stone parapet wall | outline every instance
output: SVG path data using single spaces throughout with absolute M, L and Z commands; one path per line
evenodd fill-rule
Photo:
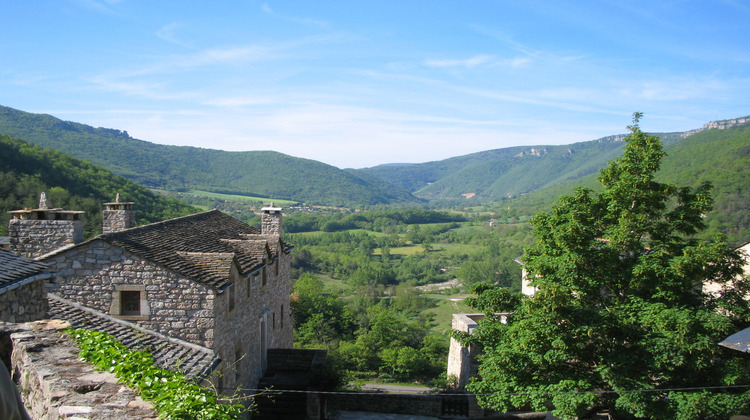
M 55 220 L 33 219 L 11 219 L 9 222 L 8 231 L 10 239 L 10 250 L 18 254 L 28 257 L 37 257 L 49 253 L 62 247 L 82 242 L 84 237 L 84 220 Z
M 58 271 L 56 280 L 51 286 L 50 291 L 62 297 L 98 311 L 125 319 L 147 329 L 209 348 L 214 348 L 214 292 L 202 285 L 126 252 L 103 241 L 93 241 L 85 245 L 45 259 L 52 269 Z M 136 286 L 144 289 L 141 305 L 142 316 L 120 316 L 117 306 L 119 290 L 131 289 Z
M 55 331 L 32 329 L 11 334 L 13 349 L 11 360 L 13 376 L 17 383 L 28 412 L 35 419 L 55 420 L 60 419 L 96 419 L 121 420 L 156 419 L 157 415 L 152 406 L 136 395 L 134 391 L 118 383 L 113 374 L 95 371 L 92 366 L 79 360 L 77 347 L 67 335 Z
M 40 280 L 30 282 L 12 290 L 9 290 L 4 293 L 0 294 L 0 321 L 15 323 L 34 321 L 42 319 L 46 316 L 48 307 L 44 285 L 44 281 Z

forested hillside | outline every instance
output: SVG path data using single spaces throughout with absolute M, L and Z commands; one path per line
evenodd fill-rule
M 688 136 L 684 140 L 667 145 L 664 149 L 667 154 L 657 175 L 658 180 L 675 184 L 695 187 L 708 180 L 713 186 L 714 209 L 707 217 L 708 229 L 702 234 L 705 239 L 720 232 L 726 234 L 731 244 L 738 246 L 750 240 L 750 149 L 750 125 L 746 124 L 726 129 L 710 129 Z M 582 186 L 595 189 L 599 187 L 596 179 L 598 172 L 588 176 L 566 183 L 539 190 L 517 198 L 500 201 L 489 207 L 501 217 L 510 218 L 527 217 L 541 211 L 546 211 L 559 196 L 570 193 L 575 187 Z
M 426 200 L 459 200 L 470 198 L 476 201 L 486 202 L 527 193 L 555 185 L 563 184 L 596 172 L 621 153 L 623 136 L 615 135 L 592 141 L 581 142 L 562 146 L 524 146 L 490 150 L 433 162 L 415 164 L 385 165 L 359 170 L 366 173 L 380 177 Z M 671 144 L 680 140 L 680 136 L 674 133 L 660 134 L 663 144 Z
M 369 205 L 391 203 L 418 202 L 410 194 L 380 180 L 373 184 L 360 177 L 323 163 L 307 159 L 302 159 L 271 151 L 230 152 L 208 149 L 160 145 L 131 138 L 125 131 L 93 127 L 59 119 L 48 115 L 28 113 L 6 107 L 0 107 L 0 132 L 44 147 L 62 151 L 80 159 L 86 159 L 144 186 L 174 190 L 196 189 L 216 192 L 244 194 L 302 201 L 311 204 L 340 205 Z
M 40 192 L 45 191 L 49 196 L 53 206 L 70 210 L 85 210 L 85 233 L 87 238 L 101 232 L 101 220 L 102 203 L 113 201 L 118 192 L 123 200 L 135 202 L 136 215 L 138 224 L 148 223 L 197 212 L 198 209 L 171 199 L 156 196 L 147 189 L 96 165 L 72 157 L 61 152 L 46 149 L 0 134 L 0 235 L 6 235 L 9 217 L 8 211 L 37 206 Z

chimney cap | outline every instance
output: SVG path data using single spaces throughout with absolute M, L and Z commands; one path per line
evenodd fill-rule
M 271 202 L 267 207 L 263 207 L 261 210 L 261 212 L 273 213 L 278 213 L 282 211 L 282 208 L 280 207 L 275 207 L 273 202 Z

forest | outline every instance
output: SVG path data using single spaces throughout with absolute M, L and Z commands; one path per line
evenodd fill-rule
M 135 184 L 100 167 L 54 150 L 44 149 L 6 135 L 0 135 L 0 235 L 6 235 L 9 217 L 8 211 L 26 208 L 36 208 L 41 191 L 46 192 L 53 207 L 86 211 L 85 224 L 85 236 L 89 238 L 101 232 L 101 219 L 102 203 L 113 201 L 118 192 L 124 201 L 132 201 L 137 203 L 137 223 L 144 224 L 197 212 L 196 208 L 176 200 L 157 196 L 145 187 Z
M 488 218 L 436 211 L 408 210 L 367 211 L 360 214 L 292 214 L 284 219 L 284 228 L 307 231 L 286 234 L 285 239 L 296 246 L 292 259 L 292 276 L 295 281 L 292 295 L 295 323 L 295 346 L 306 348 L 326 348 L 346 382 L 379 381 L 417 382 L 439 387 L 446 387 L 445 373 L 452 313 L 469 310 L 466 306 L 452 299 L 462 299 L 473 284 L 487 282 L 520 291 L 520 266 L 515 260 L 522 252 L 522 244 L 530 240 L 530 232 L 525 224 L 502 224 L 491 227 Z M 440 290 L 434 285 L 446 285 Z

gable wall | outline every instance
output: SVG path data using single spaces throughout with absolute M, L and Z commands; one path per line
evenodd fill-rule
M 142 303 L 142 311 L 149 315 L 129 320 L 145 328 L 209 348 L 213 348 L 214 330 L 214 318 L 213 313 L 215 296 L 213 291 L 172 271 L 163 268 L 102 241 L 94 241 L 45 259 L 53 271 L 58 271 L 58 276 L 49 291 L 60 296 L 101 312 L 111 314 L 118 295 L 117 286 L 144 286 L 146 299 Z
M 266 286 L 262 285 L 262 271 L 255 276 L 235 277 L 235 284 L 216 297 L 216 314 L 215 349 L 223 362 L 221 369 L 224 375 L 223 386 L 229 391 L 238 386 L 254 388 L 263 374 L 262 333 L 261 326 L 265 325 L 266 348 L 292 348 L 293 324 L 289 302 L 290 298 L 290 256 L 282 252 L 280 256 L 278 275 L 273 262 L 269 264 L 266 270 Z M 235 307 L 231 312 L 229 308 L 230 293 L 235 295 Z M 239 361 L 236 360 L 238 351 L 243 355 Z

